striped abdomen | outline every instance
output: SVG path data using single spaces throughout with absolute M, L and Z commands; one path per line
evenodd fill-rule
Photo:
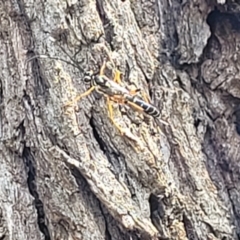
M 156 107 L 151 104 L 146 102 L 139 98 L 135 96 L 126 96 L 126 99 L 130 102 L 131 102 L 140 107 L 143 111 L 144 112 L 149 115 L 155 118 L 159 117 L 160 116 L 160 112 Z

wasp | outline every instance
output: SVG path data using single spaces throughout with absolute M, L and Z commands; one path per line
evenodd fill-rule
M 133 110 L 141 112 L 156 118 L 160 116 L 160 112 L 155 106 L 150 103 L 149 99 L 145 95 L 145 101 L 140 98 L 137 93 L 141 91 L 140 89 L 136 89 L 130 90 L 125 87 L 121 85 L 121 80 L 120 78 L 121 72 L 115 69 L 115 74 L 113 80 L 104 75 L 104 71 L 106 67 L 106 63 L 105 60 L 100 70 L 100 74 L 94 74 L 93 71 L 86 71 L 79 66 L 74 64 L 74 65 L 70 62 L 61 58 L 51 57 L 44 55 L 36 55 L 32 57 L 26 62 L 28 62 L 36 58 L 49 58 L 62 61 L 66 63 L 70 64 L 79 69 L 84 73 L 83 81 L 88 84 L 90 84 L 90 88 L 85 92 L 77 97 L 73 100 L 66 103 L 65 106 L 68 106 L 73 104 L 82 98 L 88 95 L 95 90 L 106 97 L 107 101 L 108 110 L 110 119 L 120 132 L 123 136 L 124 131 L 116 124 L 113 118 L 112 102 L 116 102 L 120 104 L 125 104 L 132 108 Z M 72 61 L 72 58 L 62 49 L 70 58 Z
M 107 102 L 110 118 L 114 125 L 118 128 L 121 133 L 123 133 L 122 129 L 116 124 L 113 118 L 113 113 L 112 106 L 111 102 L 116 102 L 121 104 L 125 104 L 135 110 L 146 114 L 156 118 L 160 116 L 160 111 L 154 106 L 147 101 L 142 100 L 137 94 L 140 90 L 140 89 L 129 90 L 121 85 L 120 75 L 120 71 L 116 70 L 113 80 L 109 79 L 108 77 L 104 75 L 104 71 L 107 64 L 104 62 L 99 74 L 95 74 L 91 71 L 85 72 L 83 80 L 86 83 L 90 84 L 90 88 L 85 92 L 77 97 L 72 101 L 71 101 L 64 105 L 67 106 L 71 105 L 75 102 L 88 95 L 95 90 L 96 91 L 103 95 L 107 98 Z

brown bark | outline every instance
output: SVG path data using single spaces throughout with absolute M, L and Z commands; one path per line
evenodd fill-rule
M 0 239 L 62 239 L 180 239 L 240 239 L 239 202 L 239 106 L 239 82 L 238 52 L 240 35 L 239 4 L 232 1 L 171 1 L 161 0 L 154 1 L 86 0 L 78 1 L 2 0 L 0 4 L 0 47 L 1 51 L 0 72 L 0 183 Z M 83 81 L 83 69 L 98 71 L 103 61 L 109 59 L 106 74 L 112 76 L 113 69 L 117 68 L 123 73 L 122 80 L 125 86 L 131 85 L 144 90 L 161 112 L 160 119 L 147 118 L 123 106 L 114 105 L 114 118 L 127 133 L 122 137 L 109 119 L 105 98 L 93 93 L 76 104 L 66 108 L 64 104 L 88 88 Z M 36 58 L 30 59 L 39 54 L 49 57 L 44 59 Z M 71 64 L 78 65 L 78 69 Z

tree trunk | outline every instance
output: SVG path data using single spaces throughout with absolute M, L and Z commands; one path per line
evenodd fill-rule
M 0 73 L 0 182 L 0 239 L 43 239 L 48 240 L 125 239 L 188 239 L 219 240 L 240 239 L 240 190 L 239 177 L 240 91 L 239 55 L 240 37 L 239 16 L 240 4 L 230 0 L 226 3 L 222 0 L 169 1 L 163 0 L 122 1 L 118 0 L 47 1 L 1 0 L 0 5 L 0 46 L 1 50 Z M 142 89 L 161 112 L 160 118 L 148 117 L 123 105 L 114 103 L 114 120 L 124 131 L 123 136 L 110 120 L 105 97 L 95 92 L 66 107 L 68 102 L 87 90 L 88 86 L 83 81 L 83 71 L 91 70 L 97 73 L 104 61 L 108 61 L 105 75 L 113 79 L 114 70 L 119 68 L 123 85 Z

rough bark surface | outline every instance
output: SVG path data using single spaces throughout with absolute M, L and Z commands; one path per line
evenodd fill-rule
M 1 0 L 0 6 L 0 139 L 0 239 L 8 240 L 21 239 L 69 240 L 106 239 L 169 239 L 190 240 L 201 239 L 215 240 L 240 239 L 240 189 L 239 178 L 240 90 L 239 56 L 240 36 L 240 4 L 234 1 L 194 0 L 181 1 L 155 0 L 130 1 L 110 0 L 55 0 L 49 1 L 33 0 Z M 108 60 L 106 74 L 112 78 L 115 67 L 121 71 L 123 84 L 143 89 L 161 111 L 160 119 L 147 118 L 123 106 L 114 105 L 114 118 L 126 133 L 122 137 L 109 119 L 105 98 L 94 93 L 66 108 L 64 104 L 88 89 L 83 80 L 83 69 L 98 71 L 104 60 Z M 43 58 L 32 58 L 39 54 L 49 57 Z

